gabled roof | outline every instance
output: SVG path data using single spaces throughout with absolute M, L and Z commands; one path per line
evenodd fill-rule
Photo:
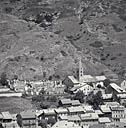
M 68 77 L 74 84 L 78 84 L 79 83 L 77 79 L 73 76 L 68 76 Z
M 56 114 L 54 110 L 56 109 L 53 108 L 51 109 L 43 109 L 43 113 L 46 115 L 55 115 Z
M 102 99 L 104 100 L 111 99 L 112 98 L 112 94 L 102 94 Z
M 90 75 L 84 75 L 82 79 L 83 82 L 88 83 L 92 82 L 96 82 L 98 80 L 96 78 Z
M 62 104 L 72 104 L 71 101 L 71 99 L 62 99 L 60 100 Z
M 5 119 L 12 119 L 12 118 L 11 114 L 7 111 L 8 112 L 3 112 L 1 113 L 4 120 Z
M 118 97 L 122 99 L 126 99 L 126 94 L 124 93 L 122 94 L 117 94 L 117 98 Z
M 91 105 L 83 105 L 84 110 L 87 112 L 94 112 L 94 110 Z
M 71 100 L 71 102 L 73 106 L 78 105 L 80 105 L 81 104 L 79 100 Z
M 77 115 L 69 115 L 71 116 L 67 116 L 68 121 L 81 121 L 80 117 Z
M 20 114 L 23 120 L 24 119 L 32 119 L 36 118 L 36 114 L 35 111 L 31 110 L 26 110 L 28 111 L 24 111 L 20 113 Z
M 76 86 L 70 89 L 71 91 L 75 91 L 83 87 L 88 86 L 92 87 L 93 89 L 93 87 L 86 83 L 82 85 L 81 83 L 80 86 Z
M 80 128 L 82 127 L 78 125 L 73 122 L 63 121 L 59 121 L 55 123 L 52 127 L 53 128 Z
M 59 114 L 62 113 L 67 113 L 69 111 L 65 108 L 57 108 L 56 107 L 55 112 Z
M 91 120 L 98 119 L 99 118 L 97 113 L 84 113 L 86 114 L 81 114 L 80 117 L 82 120 L 88 120 L 93 119 Z
M 100 122 L 98 123 L 110 123 L 112 121 L 107 117 L 100 117 L 98 121 Z
M 103 113 L 111 113 L 111 111 L 109 107 L 110 106 L 105 105 L 101 105 L 100 108 Z
M 100 111 L 102 110 L 95 110 L 95 114 L 96 112 L 98 115 L 102 115 L 104 114 Z
M 110 106 L 108 107 L 114 106 L 121 105 L 117 102 L 105 102 L 105 105 Z
M 99 81 L 103 81 L 107 79 L 105 76 L 95 76 L 96 80 Z
M 85 112 L 84 108 L 81 106 L 72 107 L 74 106 L 70 107 L 68 107 L 68 111 L 71 113 L 76 112 Z
M 121 93 L 126 92 L 125 90 L 120 87 L 116 84 L 115 83 L 111 83 L 110 86 L 119 93 Z
M 119 106 L 112 106 L 110 107 L 112 111 L 124 111 L 125 107 L 121 105 L 117 105 Z

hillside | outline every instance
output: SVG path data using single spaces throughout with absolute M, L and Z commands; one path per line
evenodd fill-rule
M 85 74 L 89 74 L 96 75 L 104 74 L 110 77 L 110 78 L 119 76 L 120 78 L 125 77 L 126 68 L 125 63 L 126 51 L 125 53 L 126 31 L 126 25 L 125 21 L 126 13 L 125 0 L 108 0 L 110 1 L 100 0 L 95 1 L 87 0 L 75 0 L 77 1 L 69 0 L 47 0 L 49 1 L 39 0 L 36 1 L 32 0 L 1 0 L 0 3 L 1 10 L 0 19 L 0 66 L 1 72 L 5 71 L 11 79 L 14 75 L 18 75 L 20 79 L 33 79 L 52 78 L 54 79 L 63 78 L 67 75 L 73 75 L 77 76 L 78 64 L 78 60 L 81 55 L 83 64 L 85 70 Z M 46 25 L 46 22 L 50 22 L 49 26 L 42 27 Z

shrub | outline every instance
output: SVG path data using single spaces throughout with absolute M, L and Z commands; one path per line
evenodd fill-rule
M 96 48 L 100 47 L 103 47 L 103 45 L 101 41 L 96 41 L 93 43 L 89 45 Z

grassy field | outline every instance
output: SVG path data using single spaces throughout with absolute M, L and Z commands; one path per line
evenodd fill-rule
M 10 111 L 10 113 L 18 113 L 24 110 L 33 109 L 35 109 L 35 107 L 31 102 L 30 100 L 22 98 L 12 97 L 14 98 L 10 97 L 12 98 L 0 98 L 0 112 L 5 111 Z

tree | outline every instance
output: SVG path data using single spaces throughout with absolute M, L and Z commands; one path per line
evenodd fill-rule
M 92 93 L 88 98 L 87 101 L 88 104 L 92 105 L 94 109 L 96 109 L 100 106 L 98 105 L 102 105 L 103 103 L 101 91 L 99 91 L 95 94 Z
M 0 83 L 4 86 L 8 86 L 7 76 L 5 72 L 1 74 Z
M 110 86 L 108 85 L 112 82 L 108 79 L 105 79 L 104 81 L 104 85 L 105 87 Z
M 79 100 L 82 104 L 84 101 L 84 96 L 85 96 L 83 92 L 84 91 L 78 91 L 74 97 L 75 100 Z
M 52 102 L 56 102 L 57 101 L 57 97 L 56 96 L 52 96 L 48 99 Z
M 17 116 L 17 122 L 20 127 L 24 126 L 23 125 L 22 120 L 22 118 L 20 114 L 17 114 L 16 118 Z
M 56 122 L 55 118 L 50 117 L 50 119 L 49 117 L 47 123 L 50 124 L 51 124 L 51 126 L 55 124 Z
M 47 128 L 47 122 L 45 120 L 41 120 L 38 122 L 38 126 L 41 126 L 43 128 Z
M 40 106 L 42 109 L 48 109 L 50 106 L 50 104 L 45 102 L 44 103 L 42 102 L 41 101 Z

